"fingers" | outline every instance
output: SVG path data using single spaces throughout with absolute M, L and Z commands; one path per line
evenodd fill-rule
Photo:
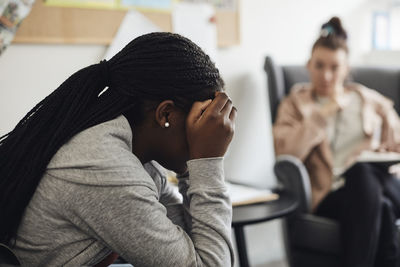
M 209 99 L 208 100 L 201 102 L 197 101 L 193 104 L 188 116 L 187 120 L 190 122 L 193 122 L 199 119 L 204 111 L 204 109 L 205 111 L 212 101 L 213 100 Z
M 228 95 L 224 92 L 216 92 L 214 100 L 209 105 L 206 110 L 204 115 L 207 116 L 207 115 L 222 116 L 231 120 L 235 118 L 236 116 L 237 111 Z
M 237 109 L 233 105 L 231 100 L 225 92 L 216 92 L 216 96 L 212 101 L 211 99 L 201 102 L 195 102 L 193 105 L 191 110 L 188 115 L 187 119 L 190 124 L 198 120 L 203 116 L 222 116 L 230 119 L 231 120 L 236 118 Z
M 232 122 L 234 122 L 236 118 L 237 112 L 237 108 L 234 106 L 233 105 L 231 100 L 229 99 L 226 103 L 224 107 L 221 111 L 221 115 L 228 119 Z
M 237 112 L 236 106 L 235 108 L 233 105 L 232 101 L 228 96 L 228 98 L 225 104 L 220 113 L 227 118 L 232 121 L 235 120 Z
M 228 99 L 221 111 L 222 114 L 227 117 L 230 115 L 233 105 L 231 99 L 228 98 Z
M 212 102 L 207 109 L 206 112 L 210 113 L 213 112 L 217 112 L 217 113 L 221 112 L 221 111 L 229 100 L 230 100 L 228 96 L 225 92 L 216 92 L 215 97 Z
M 337 112 L 340 108 L 340 107 L 336 101 L 337 100 L 332 100 L 323 106 L 319 108 L 319 110 L 320 114 L 324 117 L 328 117 L 331 116 Z
M 224 155 L 233 137 L 235 125 L 234 121 L 236 116 L 236 109 L 233 105 L 227 94 L 219 92 L 211 102 L 211 100 L 204 102 L 195 102 L 192 107 L 192 109 L 188 116 L 187 121 L 186 130 L 189 149 L 191 159 L 200 158 L 215 157 Z
M 232 121 L 235 121 L 237 115 L 237 111 L 236 107 L 233 106 L 229 115 L 229 119 Z

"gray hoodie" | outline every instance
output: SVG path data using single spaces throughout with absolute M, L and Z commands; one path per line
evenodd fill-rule
M 57 152 L 52 159 L 26 210 L 19 228 L 14 250 L 24 266 L 89 266 L 98 263 L 113 251 L 137 267 L 144 266 L 230 266 L 234 263 L 231 241 L 231 205 L 224 182 L 222 158 L 199 159 L 188 161 L 188 176 L 179 178 L 179 190 L 183 197 L 183 204 L 167 182 L 161 167 L 155 162 L 149 162 L 143 166 L 132 152 L 132 131 L 126 118 L 121 116 L 113 120 L 92 127 L 76 135 Z

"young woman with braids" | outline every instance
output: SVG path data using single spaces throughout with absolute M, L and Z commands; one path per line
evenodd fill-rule
M 389 266 L 397 266 L 399 258 L 399 249 L 398 238 L 394 222 L 400 215 L 400 182 L 386 170 L 373 164 L 363 163 L 354 164 L 357 156 L 364 150 L 379 150 L 400 151 L 400 121 L 391 101 L 378 93 L 359 84 L 345 82 L 348 71 L 348 58 L 347 35 L 338 17 L 334 17 L 322 26 L 321 35 L 313 45 L 311 57 L 307 65 L 311 80 L 310 84 L 296 84 L 288 97 L 281 103 L 273 130 L 276 154 L 292 154 L 303 161 L 309 173 L 312 190 L 312 210 L 317 214 L 338 220 L 341 226 L 344 257 L 343 264 L 348 267 Z M 337 174 L 337 169 L 348 169 L 344 174 Z
M 12 247 L 24 266 L 104 266 L 119 255 L 136 266 L 231 266 L 233 261 L 231 241 L 231 207 L 224 182 L 222 160 L 233 135 L 236 110 L 223 90 L 224 84 L 216 67 L 202 50 L 188 39 L 172 33 L 153 33 L 136 38 L 111 59 L 85 68 L 75 73 L 27 114 L 10 133 L 0 139 L 0 241 Z M 158 164 L 178 173 L 179 189 L 183 197 L 183 205 L 170 187 Z

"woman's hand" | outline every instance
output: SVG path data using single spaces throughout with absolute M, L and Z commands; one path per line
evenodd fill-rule
M 224 155 L 232 139 L 234 133 L 236 113 L 236 109 L 225 92 L 217 92 L 213 101 L 209 100 L 202 102 L 195 102 L 187 117 L 186 128 L 188 142 L 189 146 L 190 158 L 193 159 L 215 157 L 220 157 Z
M 304 117 L 304 118 L 319 122 L 319 123 L 324 124 L 325 124 L 327 118 L 334 115 L 335 113 L 339 111 L 340 107 L 336 100 L 332 98 L 331 98 L 322 105 L 319 105 L 321 104 L 315 102 L 304 105 L 301 105 L 300 108 L 301 113 Z
M 332 116 L 337 112 L 339 111 L 340 107 L 339 103 L 338 102 L 335 98 L 330 98 L 330 101 L 324 105 L 320 106 L 318 112 L 325 118 Z
M 342 109 L 349 105 L 350 105 L 350 100 L 349 96 L 346 92 L 342 92 L 344 93 L 334 95 L 328 98 L 328 100 L 324 105 L 320 106 L 318 110 L 321 115 L 325 118 L 332 116 Z

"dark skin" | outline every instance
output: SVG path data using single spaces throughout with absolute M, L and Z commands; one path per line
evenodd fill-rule
M 193 159 L 216 157 L 220 157 L 224 155 L 232 139 L 234 131 L 234 124 L 236 116 L 236 109 L 225 92 L 217 92 L 215 98 L 201 102 L 195 102 L 188 114 L 176 106 L 172 100 L 165 100 L 158 104 L 156 108 L 148 112 L 143 122 L 139 125 L 133 125 L 129 119 L 133 132 L 133 146 L 132 151 L 138 157 L 142 164 L 152 160 L 159 162 L 162 166 L 178 173 L 184 173 L 186 170 L 186 161 Z M 164 126 L 166 122 L 169 122 L 169 127 Z

